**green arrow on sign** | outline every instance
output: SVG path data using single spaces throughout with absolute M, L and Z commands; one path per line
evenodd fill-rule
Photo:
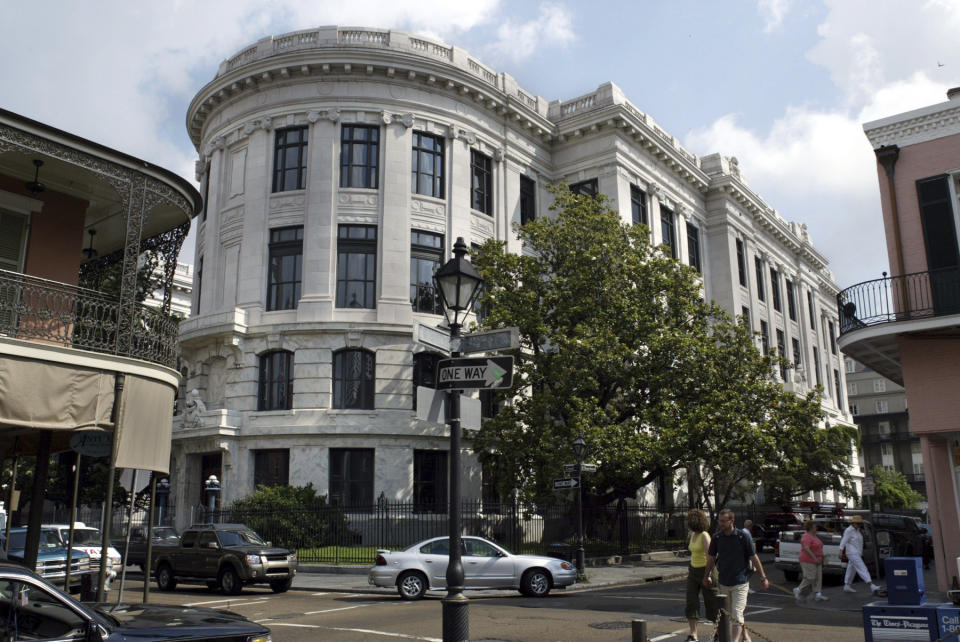
M 485 379 L 484 379 L 486 387 L 491 387 L 494 383 L 499 384 L 502 380 L 507 371 L 499 366 L 494 362 L 490 360 L 487 360 L 487 367 Z

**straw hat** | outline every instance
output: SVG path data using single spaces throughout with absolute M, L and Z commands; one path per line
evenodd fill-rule
M 864 523 L 864 522 L 863 518 L 859 515 L 853 515 L 850 520 L 851 524 L 860 524 Z

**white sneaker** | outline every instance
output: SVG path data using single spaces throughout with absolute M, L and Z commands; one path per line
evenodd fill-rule
M 801 595 L 799 587 L 796 587 L 792 589 L 796 601 L 799 603 L 801 602 Z
M 873 593 L 874 592 L 881 590 L 879 586 L 872 583 L 870 585 L 870 589 Z
M 828 598 L 821 593 L 817 593 L 814 598 L 815 601 L 828 601 L 829 598 Z
M 843 590 L 844 592 L 851 593 L 856 593 L 856 590 L 851 587 L 853 586 L 848 585 L 844 585 Z

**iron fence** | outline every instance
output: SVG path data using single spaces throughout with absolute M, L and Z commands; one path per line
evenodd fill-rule
M 837 298 L 841 334 L 864 327 L 898 321 L 906 321 L 947 315 L 960 314 L 960 268 L 944 268 L 863 282 L 839 292 Z

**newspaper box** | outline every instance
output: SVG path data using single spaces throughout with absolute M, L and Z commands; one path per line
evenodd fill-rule
M 892 605 L 919 605 L 925 602 L 925 590 L 922 566 L 922 557 L 890 557 L 885 560 L 885 575 L 887 586 L 887 602 Z

